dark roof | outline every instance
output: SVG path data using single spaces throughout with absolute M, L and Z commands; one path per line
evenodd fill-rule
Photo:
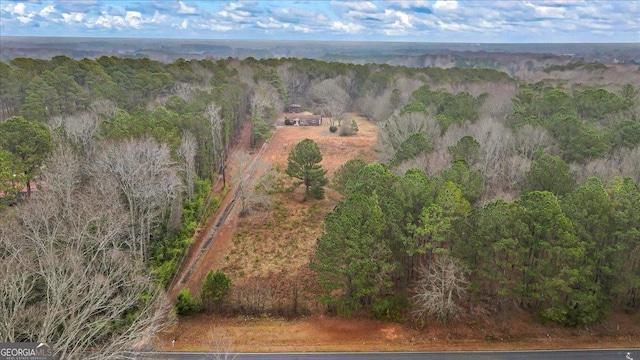
M 305 115 L 299 114 L 292 118 L 292 120 L 295 119 L 303 120 L 308 119 L 320 119 L 321 117 L 321 115 L 314 115 L 316 114 L 310 115 Z

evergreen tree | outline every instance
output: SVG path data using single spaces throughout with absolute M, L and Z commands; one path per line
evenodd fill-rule
M 569 171 L 571 167 L 559 157 L 540 152 L 536 155 L 536 159 L 531 164 L 530 170 L 525 174 L 525 191 L 549 191 L 557 195 L 564 195 L 573 189 L 575 185 L 575 179 Z
M 320 188 L 328 183 L 325 170 L 319 164 L 322 160 L 322 155 L 316 143 L 310 139 L 305 139 L 296 145 L 289 154 L 288 159 L 288 166 L 285 172 L 288 176 L 301 180 L 298 184 L 305 184 L 305 200 L 310 192 L 311 188 L 316 187 Z
M 363 306 L 371 304 L 377 295 L 390 286 L 390 275 L 392 268 L 390 261 L 390 250 L 382 239 L 382 232 L 385 225 L 384 217 L 381 209 L 378 205 L 375 196 L 371 197 L 363 194 L 354 194 L 342 200 L 337 206 L 333 212 L 328 214 L 325 221 L 325 233 L 317 240 L 316 255 L 312 267 L 318 274 L 319 281 L 323 288 L 325 293 L 322 299 L 323 303 L 336 305 L 347 313 L 359 309 Z
M 331 187 L 340 193 L 344 195 L 348 194 L 352 191 L 354 187 L 357 182 L 359 172 L 366 166 L 365 160 L 357 158 L 349 160 L 340 167 L 334 174 Z
M 215 308 L 219 308 L 220 304 L 231 288 L 231 279 L 223 272 L 210 270 L 202 281 L 202 289 L 201 296 L 203 305 L 208 311 L 212 311 Z
M 44 124 L 25 120 L 23 117 L 15 116 L 0 124 L 0 148 L 14 154 L 19 161 L 19 165 L 24 171 L 28 195 L 30 193 L 31 181 L 35 175 L 44 160 L 53 148 L 53 139 L 51 134 Z

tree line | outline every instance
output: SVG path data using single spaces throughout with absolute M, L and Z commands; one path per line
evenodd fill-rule
M 480 304 L 494 313 L 523 309 L 545 319 L 569 326 L 579 326 L 596 322 L 614 311 L 636 311 L 640 304 L 640 187 L 632 178 L 613 178 L 604 183 L 595 177 L 561 195 L 544 190 L 526 191 L 514 202 L 499 200 L 472 207 L 464 188 L 467 177 L 454 175 L 449 170 L 441 177 L 428 177 L 422 169 L 411 169 L 402 175 L 392 172 L 387 165 L 354 159 L 344 164 L 333 179 L 333 186 L 346 196 L 326 217 L 324 234 L 318 239 L 315 257 L 312 265 L 324 290 L 323 301 L 332 310 L 344 314 L 366 313 L 381 319 L 427 321 L 432 318 L 450 319 L 474 304 Z
M 638 256 L 640 209 L 637 167 L 607 167 L 601 162 L 624 153 L 633 165 L 640 136 L 635 129 L 638 125 L 637 89 L 629 83 L 618 87 L 619 95 L 601 88 L 578 85 L 571 90 L 543 83 L 518 85 L 507 99 L 509 106 L 503 107 L 487 92 L 454 91 L 425 84 L 415 89 L 380 127 L 379 142 L 382 163 L 367 164 L 358 158 L 348 161 L 335 175 L 331 185 L 346 197 L 325 217 L 324 234 L 318 239 L 313 267 L 324 290 L 322 300 L 331 311 L 346 314 L 363 313 L 383 319 L 423 322 L 436 318 L 447 320 L 479 304 L 495 314 L 522 308 L 540 318 L 573 327 L 596 322 L 614 311 L 636 311 L 639 305 L 640 271 L 634 257 Z M 596 172 L 593 164 L 603 164 Z
M 540 239 L 551 241 L 529 256 L 545 262 L 525 261 L 521 246 L 495 255 L 498 269 L 513 260 L 518 272 L 505 271 L 512 279 L 468 278 L 467 290 L 482 289 L 481 296 L 502 296 L 501 282 L 521 281 L 528 286 L 516 292 L 523 304 L 558 322 L 568 308 L 570 289 L 579 288 L 574 301 L 604 309 L 637 305 L 635 247 L 615 248 L 620 241 L 636 242 L 636 178 L 601 181 L 609 199 L 606 248 L 612 257 L 627 255 L 630 286 L 618 282 L 622 270 L 606 268 L 609 258 L 596 258 L 590 268 L 599 269 L 597 277 L 575 270 L 582 237 L 597 226 L 592 224 L 580 231 L 579 217 L 597 220 L 578 211 L 571 215 L 565 202 L 582 188 L 591 173 L 602 179 L 613 169 L 626 176 L 637 157 L 637 89 L 631 85 L 611 90 L 579 88 L 570 95 L 563 89 L 532 85 L 521 88 L 507 74 L 490 69 L 393 67 L 386 65 L 333 63 L 307 59 L 179 60 L 169 64 L 143 59 L 110 57 L 76 60 L 61 55 L 48 60 L 18 58 L 0 64 L 0 222 L 0 253 L 3 270 L 2 287 L 7 302 L 0 302 L 0 338 L 10 341 L 34 341 L 41 338 L 55 339 L 54 349 L 63 356 L 104 358 L 139 345 L 139 339 L 156 330 L 165 310 L 159 289 L 171 280 L 201 219 L 221 200 L 208 194 L 217 179 L 226 182 L 225 164 L 231 147 L 245 124 L 251 127 L 251 143 L 256 146 L 269 137 L 275 119 L 287 103 L 299 102 L 304 108 L 330 117 L 339 126 L 351 126 L 342 118 L 347 111 L 358 111 L 381 126 L 380 155 L 388 165 L 353 163 L 333 182 L 347 197 L 327 219 L 326 241 L 341 243 L 318 250 L 317 270 L 322 273 L 324 252 L 328 261 L 354 260 L 346 271 L 332 274 L 347 280 L 341 291 L 338 280 L 322 280 L 332 297 L 346 290 L 344 300 L 326 299 L 342 312 L 370 309 L 380 317 L 401 315 L 416 279 L 434 279 L 435 269 L 452 269 L 459 289 L 464 283 L 459 270 L 487 265 L 471 258 L 484 256 L 457 243 L 475 232 L 475 214 L 494 202 L 516 221 L 524 221 L 520 213 L 537 203 L 537 196 L 549 203 L 554 215 L 566 213 L 561 246 L 543 236 L 537 217 L 508 227 L 509 231 L 529 226 L 531 244 Z M 562 283 L 548 272 L 549 297 L 535 299 L 536 280 L 548 262 L 568 277 Z M 322 197 L 323 174 L 307 184 L 310 196 Z M 564 120 L 554 121 L 553 114 L 565 112 L 571 132 L 563 139 Z M 503 206 L 497 199 L 523 191 L 522 197 Z M 615 294 L 613 302 L 591 300 L 590 294 Z M 570 176 L 565 187 L 553 176 Z M 599 139 L 606 139 L 605 151 L 596 146 Z M 603 166 L 597 159 L 613 162 L 616 166 Z M 566 246 L 576 250 L 569 254 L 558 250 Z M 594 248 L 584 243 L 585 255 Z

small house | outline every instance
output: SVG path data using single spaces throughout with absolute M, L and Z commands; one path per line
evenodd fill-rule
M 300 113 L 302 108 L 303 107 L 299 104 L 290 104 L 288 107 L 288 112 L 291 113 Z
M 293 119 L 294 124 L 297 124 L 301 126 L 317 126 L 322 125 L 322 116 L 320 115 L 313 115 L 315 114 L 307 115 L 302 115 L 302 114 Z

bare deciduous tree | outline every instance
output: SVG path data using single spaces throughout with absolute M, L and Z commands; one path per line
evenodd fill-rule
M 50 341 L 58 358 L 107 359 L 122 358 L 149 347 L 151 336 L 163 326 L 162 320 L 168 310 L 164 303 L 162 292 L 150 279 L 141 260 L 118 245 L 127 231 L 127 219 L 125 210 L 110 193 L 100 193 L 99 188 L 74 186 L 71 203 L 67 204 L 54 193 L 46 190 L 37 193 L 30 202 L 23 204 L 5 219 L 0 236 L 1 259 L 3 299 L 0 303 L 0 341 Z M 66 212 L 61 212 L 63 205 L 68 207 Z
M 319 83 L 313 85 L 310 90 L 310 93 L 313 99 L 320 107 L 324 116 L 330 116 L 329 123 L 333 126 L 340 126 L 349 101 L 349 95 L 338 83 L 336 79 L 326 79 Z
M 47 120 L 47 124 L 52 131 L 57 128 L 64 130 L 64 133 L 68 139 L 72 141 L 83 149 L 88 149 L 92 142 L 101 122 L 100 116 L 92 112 L 81 112 L 65 116 L 59 115 L 51 117 Z
M 502 159 L 492 167 L 493 174 L 487 177 L 488 179 L 485 185 L 485 191 L 481 203 L 485 203 L 502 198 L 506 201 L 515 201 L 519 190 L 523 183 L 526 172 L 530 169 L 531 159 L 518 155 L 512 155 Z
M 63 202 L 62 211 L 66 212 L 72 202 L 73 190 L 81 182 L 82 164 L 81 159 L 76 155 L 72 149 L 62 143 L 56 149 L 54 153 L 50 156 L 45 164 L 45 169 L 40 176 L 48 191 L 54 194 Z
M 229 333 L 218 327 L 214 327 L 208 334 L 208 343 L 209 351 L 211 354 L 206 357 L 206 359 L 217 360 L 232 360 L 236 358 L 238 354 L 231 353 L 234 341 L 233 337 Z
M 287 97 L 289 101 L 297 101 L 303 97 L 310 83 L 308 74 L 292 71 L 290 62 L 279 66 L 276 69 L 276 70 L 282 80 L 285 87 Z
M 270 285 L 266 285 L 264 279 L 257 279 L 253 278 L 251 279 L 245 280 L 244 284 L 234 284 L 230 297 L 235 299 L 234 305 L 239 312 L 247 314 L 261 315 L 272 308 L 273 296 L 273 289 Z
M 97 99 L 91 103 L 90 107 L 90 111 L 94 114 L 98 116 L 102 116 L 111 117 L 115 116 L 118 109 L 118 105 L 114 102 L 106 99 Z
M 247 215 L 253 211 L 261 209 L 266 210 L 271 207 L 272 197 L 264 191 L 258 191 L 255 186 L 259 183 L 264 183 L 268 177 L 275 177 L 272 170 L 266 168 L 266 164 L 262 162 L 255 164 L 253 169 L 249 170 L 252 165 L 252 157 L 247 151 L 238 150 L 232 154 L 234 166 L 232 177 L 238 185 L 238 195 L 242 203 L 241 215 Z M 262 175 L 256 178 L 247 172 L 256 172 Z
M 633 148 L 622 148 L 616 151 L 604 158 L 594 159 L 583 165 L 572 165 L 572 173 L 576 174 L 578 182 L 582 182 L 591 177 L 596 177 L 604 181 L 619 176 L 629 176 L 637 182 L 640 182 L 640 146 Z
M 413 315 L 420 319 L 424 319 L 429 316 L 435 317 L 440 320 L 444 321 L 455 318 L 461 314 L 463 310 L 459 303 L 466 293 L 466 287 L 468 283 L 463 266 L 459 264 L 454 258 L 447 256 L 438 256 L 433 264 L 421 270 L 421 277 L 415 289 L 416 294 L 412 297 L 413 303 Z
M 382 122 L 389 118 L 395 112 L 391 104 L 391 98 L 392 90 L 385 90 L 383 93 L 378 95 L 370 93 L 360 98 L 356 101 L 356 105 L 362 114 L 378 122 Z
M 276 118 L 278 114 L 284 107 L 277 89 L 270 84 L 264 81 L 260 81 L 257 86 L 254 87 L 251 103 L 252 114 L 266 121 L 270 121 Z
M 554 143 L 554 140 L 551 134 L 545 129 L 541 127 L 536 127 L 529 125 L 525 125 L 516 132 L 516 139 L 514 143 L 516 151 L 529 159 L 533 159 L 536 150 L 541 149 L 547 153 Z
M 423 81 L 416 78 L 415 77 L 409 78 L 401 76 L 395 81 L 395 88 L 400 91 L 400 105 L 402 106 L 408 103 L 414 91 L 418 89 L 425 84 Z
M 183 168 L 187 191 L 188 200 L 192 200 L 193 196 L 195 179 L 195 157 L 197 149 L 197 142 L 195 136 L 190 132 L 184 131 L 182 141 L 178 149 L 178 153 L 182 158 L 184 162 Z
M 170 203 L 179 191 L 181 183 L 171 158 L 169 148 L 165 145 L 158 145 L 155 141 L 148 139 L 141 140 L 134 139 L 119 143 L 105 144 L 96 157 L 93 165 L 95 178 L 108 177 L 113 179 L 124 199 L 129 215 L 130 232 L 129 237 L 133 248 L 137 250 L 143 260 L 146 256 L 146 247 L 151 237 L 151 232 L 160 222 Z
M 3 301 L 0 302 L 0 341 L 17 342 L 22 334 L 28 334 L 29 314 L 27 310 L 28 304 L 32 302 L 35 296 L 33 291 L 36 286 L 37 278 L 33 277 L 30 270 L 31 259 L 27 250 L 20 246 L 22 241 L 11 234 L 13 230 L 5 220 L 0 229 L 0 274 L 0 287 Z
M 221 108 L 214 103 L 210 103 L 205 111 L 205 117 L 209 119 L 211 125 L 212 145 L 212 150 L 215 166 L 217 166 L 217 173 L 223 175 L 223 183 L 226 183 L 225 174 L 225 166 L 226 154 L 223 136 L 224 120 L 220 112 Z
M 202 66 L 200 62 L 196 61 L 191 61 L 191 68 L 198 81 L 198 85 L 203 89 L 205 89 L 211 86 L 211 79 L 213 75 L 212 71 Z
M 479 83 L 475 85 L 480 87 L 480 89 L 476 90 L 472 88 L 467 91 L 475 97 L 477 97 L 484 93 L 488 94 L 488 97 L 483 101 L 482 110 L 483 115 L 493 118 L 502 123 L 504 123 L 508 115 L 513 114 L 513 104 L 512 100 L 518 90 L 515 84 L 509 83 Z
M 381 154 L 386 161 L 394 155 L 396 150 L 400 148 L 401 144 L 409 138 L 413 134 L 419 132 L 424 132 L 433 139 L 438 139 L 440 135 L 440 127 L 436 120 L 422 113 L 411 112 L 398 116 L 393 116 L 388 119 L 382 127 L 382 131 L 378 132 L 378 143 L 381 147 Z
M 470 126 L 470 135 L 474 137 L 481 146 L 481 157 L 479 165 L 486 182 L 490 183 L 496 174 L 495 168 L 505 159 L 513 153 L 513 135 L 509 129 L 492 119 L 487 117 L 483 117 L 478 121 Z

